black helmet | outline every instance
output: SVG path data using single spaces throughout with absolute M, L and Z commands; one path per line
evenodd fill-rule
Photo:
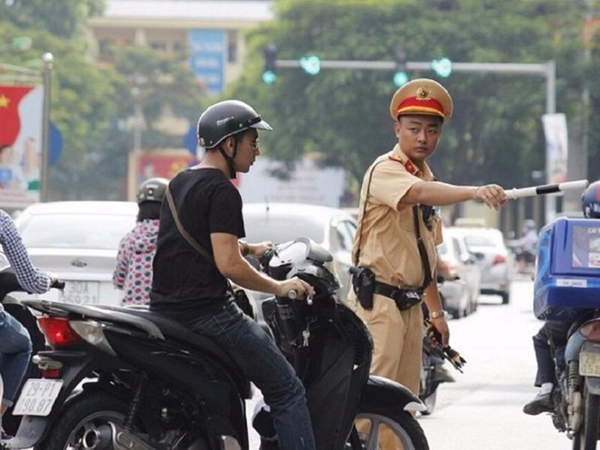
M 138 206 L 145 202 L 162 202 L 169 182 L 166 178 L 150 178 L 142 183 L 139 187 L 137 194 L 137 200 Z
M 586 218 L 600 218 L 600 180 L 590 184 L 587 189 L 583 192 L 581 200 L 582 204 L 582 209 L 583 213 Z
M 244 102 L 237 100 L 227 100 L 215 104 L 206 109 L 199 118 L 197 126 L 197 133 L 199 145 L 208 149 L 214 148 L 218 145 L 226 138 L 242 131 L 252 128 L 267 130 L 272 130 L 272 127 L 266 122 L 262 118 L 254 109 Z

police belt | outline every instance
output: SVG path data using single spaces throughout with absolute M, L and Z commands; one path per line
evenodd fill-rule
M 423 290 L 421 288 L 413 289 L 403 289 L 377 281 L 375 283 L 375 293 L 381 295 L 385 296 L 394 300 L 399 310 L 403 311 L 421 303 Z

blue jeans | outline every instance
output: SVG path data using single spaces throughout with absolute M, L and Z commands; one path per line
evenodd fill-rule
M 32 343 L 27 329 L 16 319 L 4 310 L 0 310 L 0 372 L 4 385 L 4 391 L 2 403 L 7 406 L 12 406 L 16 395 L 26 373 L 32 352 Z
M 216 313 L 196 318 L 187 323 L 194 332 L 212 338 L 231 355 L 249 379 L 261 390 L 266 403 L 270 406 L 280 448 L 287 450 L 303 449 L 312 450 L 316 448 L 308 409 L 306 403 L 304 386 L 297 376 L 294 369 L 283 356 L 273 341 L 258 324 L 242 312 L 235 303 L 230 302 Z

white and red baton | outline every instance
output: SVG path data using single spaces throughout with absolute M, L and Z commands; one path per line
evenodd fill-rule
M 509 199 L 515 199 L 539 195 L 551 194 L 561 192 L 573 190 L 583 190 L 587 188 L 589 184 L 588 180 L 578 180 L 574 181 L 529 187 L 509 190 L 504 190 Z

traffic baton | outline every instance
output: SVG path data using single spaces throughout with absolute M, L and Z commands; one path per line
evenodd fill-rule
M 573 190 L 583 190 L 587 188 L 589 184 L 588 180 L 578 180 L 574 181 L 529 187 L 509 190 L 504 190 L 509 199 L 515 199 L 540 195 L 550 194 Z

